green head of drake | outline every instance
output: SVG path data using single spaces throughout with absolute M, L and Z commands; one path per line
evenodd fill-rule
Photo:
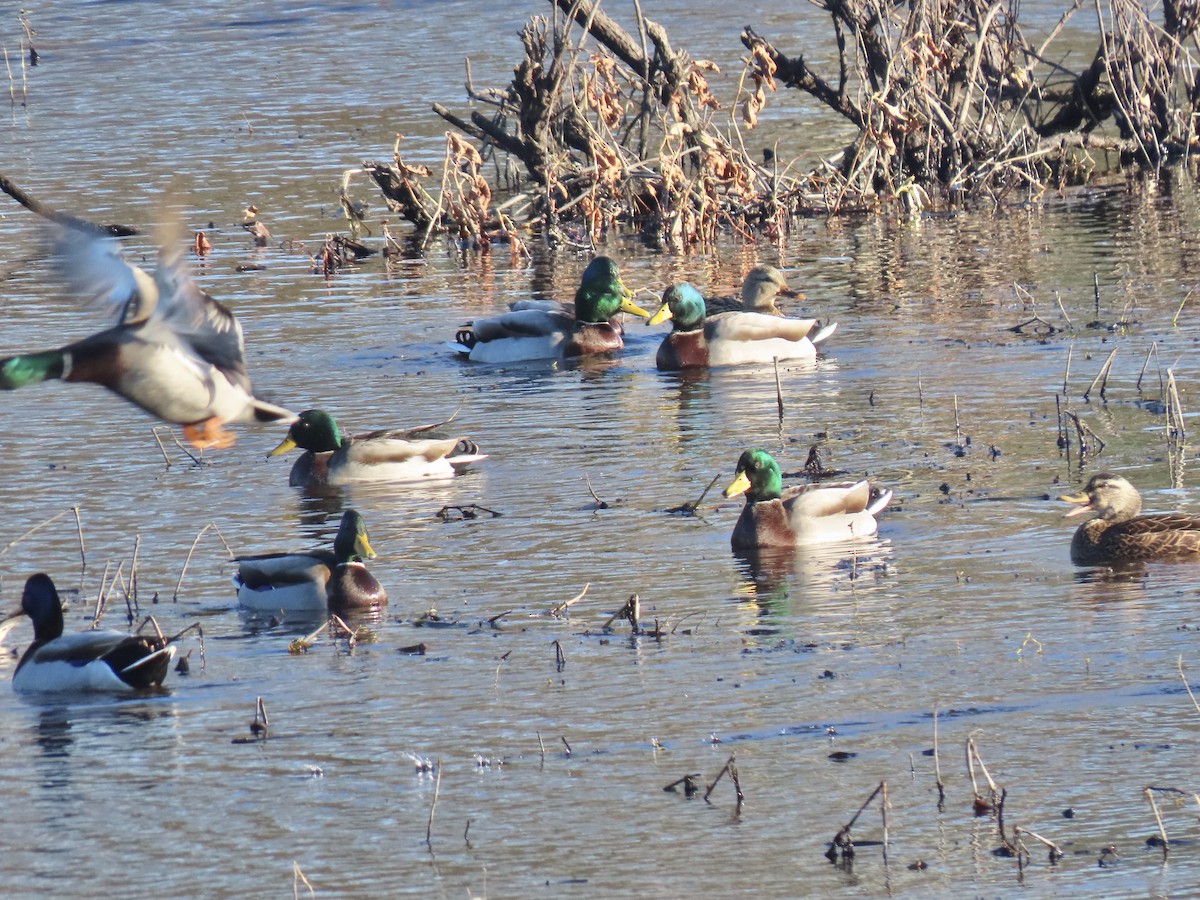
M 626 312 L 646 319 L 651 314 L 632 303 L 632 293 L 624 285 L 615 262 L 610 257 L 602 256 L 594 259 L 586 268 L 581 277 L 581 283 L 575 294 L 576 320 L 581 323 L 593 324 L 606 323 L 619 312 Z
M 0 362 L 0 389 L 13 390 L 31 384 L 62 377 L 65 366 L 64 353 L 59 350 L 43 352 L 11 357 Z
M 365 521 L 359 512 L 351 509 L 346 511 L 343 515 L 334 544 L 334 553 L 339 562 L 361 561 L 365 559 L 374 559 L 376 555 L 370 544 Z
M 317 409 L 303 411 L 291 425 L 285 439 L 267 455 L 270 457 L 277 456 L 297 447 L 311 452 L 318 453 L 337 450 L 342 446 L 342 436 L 336 421 L 327 411 Z
M 760 448 L 743 451 L 738 461 L 734 481 L 724 490 L 724 497 L 734 497 L 744 493 L 749 503 L 779 499 L 782 494 L 782 477 L 778 464 L 768 452 Z
M 681 282 L 671 286 L 664 292 L 662 305 L 647 324 L 653 325 L 669 320 L 673 321 L 673 331 L 693 331 L 702 327 L 706 316 L 706 307 L 704 299 L 697 289 L 689 283 Z

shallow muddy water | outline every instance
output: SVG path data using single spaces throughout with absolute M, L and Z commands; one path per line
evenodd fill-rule
M 1136 200 L 1116 186 L 990 214 L 803 224 L 784 246 L 728 244 L 712 257 L 671 258 L 617 236 L 605 245 L 631 287 L 657 291 L 680 277 L 726 294 L 757 261 L 780 265 L 809 298 L 792 308 L 840 323 L 815 366 L 781 366 L 782 422 L 773 371 L 753 367 L 678 377 L 654 371 L 660 329 L 633 323 L 621 356 L 580 366 L 480 367 L 455 360 L 444 347 L 461 323 L 533 293 L 569 298 L 591 254 L 537 249 L 529 266 L 436 243 L 425 256 L 321 278 L 298 249 L 254 248 L 236 223 L 252 202 L 276 235 L 316 249 L 336 220 L 340 173 L 367 158 L 386 158 L 399 131 L 416 160 L 438 165 L 443 137 L 429 103 L 462 107 L 463 53 L 471 54 L 476 84 L 498 83 L 517 60 L 520 23 L 549 6 L 470 3 L 288 6 L 265 18 L 221 2 L 178 12 L 132 3 L 61 5 L 33 17 L 43 64 L 27 73 L 28 100 L 5 120 L 0 170 L 39 199 L 94 220 L 148 224 L 169 188 L 191 228 L 208 227 L 214 245 L 197 278 L 241 317 L 258 390 L 294 409 L 325 406 L 351 431 L 440 421 L 451 415 L 491 458 L 457 479 L 309 496 L 286 485 L 290 460 L 264 458 L 283 430 L 239 426 L 237 446 L 194 465 L 168 445 L 168 468 L 144 414 L 90 386 L 47 384 L 0 396 L 7 476 L 0 485 L 0 601 L 13 606 L 29 573 L 49 571 L 69 600 L 68 628 L 86 628 L 106 567 L 130 569 L 136 541 L 139 603 L 170 632 L 199 620 L 206 640 L 184 639 L 191 670 L 151 697 L 47 704 L 0 691 L 0 878 L 6 895 L 286 895 L 297 865 L 319 896 L 1162 895 L 1188 893 L 1200 879 L 1194 810 L 1161 800 L 1171 862 L 1144 844 L 1157 830 L 1143 786 L 1196 790 L 1199 719 L 1178 672 L 1200 673 L 1199 566 L 1155 565 L 1116 575 L 1070 565 L 1071 521 L 1053 498 L 1104 468 L 1120 471 L 1143 490 L 1148 510 L 1199 509 L 1190 449 L 1180 488 L 1171 484 L 1158 372 L 1173 367 L 1185 409 L 1195 408 L 1197 196 L 1188 188 Z M 171 602 L 197 534 L 211 522 L 237 554 L 327 543 L 346 507 L 364 513 L 391 603 L 366 644 L 322 642 L 295 656 L 288 644 L 320 623 L 252 618 L 237 609 L 225 548 L 209 529 Z M 742 449 L 763 445 L 794 473 L 815 444 L 827 465 L 870 477 L 896 492 L 873 541 L 746 562 L 728 546 L 741 503 L 719 499 Z M 5 281 L 0 356 L 98 331 L 102 320 L 47 284 L 37 220 L 11 202 L 0 210 Z M 1026 870 L 999 856 L 995 819 L 973 817 L 963 746 L 970 735 L 1006 796 L 1005 821 L 1059 842 L 1067 856 L 1053 868 L 1036 844 Z M 733 89 L 743 17 L 713 4 L 643 4 L 680 45 L 717 59 Z M 823 858 L 829 840 L 882 780 L 890 790 L 888 865 L 876 804 L 853 827 L 860 851 L 850 871 Z M 1106 441 L 1082 473 L 1058 448 L 1056 392 Z M 745 802 L 739 812 L 727 777 L 705 803 L 662 788 L 692 772 L 707 785 L 734 753 Z M 661 639 L 601 628 L 634 592 Z M 32 631 L 23 623 L 5 639 L 0 678 L 7 680 Z M 502 515 L 464 521 L 437 517 L 442 506 L 478 504 Z M 1106 401 L 1081 396 L 1115 347 Z M 246 744 L 258 696 L 271 716 L 267 741 Z M 1063 330 L 1045 337 L 1008 330 L 1037 314 Z M 932 756 L 935 708 L 946 803 L 939 811 Z M 721 476 L 696 517 L 668 514 Z M 87 549 L 83 571 L 73 515 L 27 531 L 78 505 Z M 785 32 L 791 4 L 771 3 L 762 20 Z M 588 587 L 565 620 L 547 614 Z M 20 33 L 13 21 L 0 24 L 11 53 Z M 413 759 L 441 761 L 440 784 Z M 121 87 L 95 73 L 122 65 Z M 356 192 L 383 209 L 360 175 Z

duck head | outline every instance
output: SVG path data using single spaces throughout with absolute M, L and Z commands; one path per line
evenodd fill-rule
M 576 321 L 589 324 L 606 323 L 619 312 L 624 312 L 644 318 L 649 318 L 650 314 L 633 303 L 631 293 L 623 283 L 615 263 L 610 257 L 600 256 L 591 261 L 581 276 L 581 283 L 575 295 Z

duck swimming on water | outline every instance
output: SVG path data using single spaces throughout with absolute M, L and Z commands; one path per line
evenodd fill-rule
M 1098 473 L 1090 479 L 1082 493 L 1062 496 L 1058 499 L 1080 505 L 1067 513 L 1067 518 L 1093 512 L 1096 516 L 1079 526 L 1072 539 L 1071 558 L 1076 565 L 1097 565 L 1148 560 L 1200 560 L 1200 517 L 1177 513 L 1140 514 L 1142 503 L 1140 494 L 1126 478 L 1112 473 Z
M 52 579 L 43 572 L 27 579 L 22 596 L 22 610 L 34 623 L 34 639 L 22 656 L 13 676 L 13 689 L 19 692 L 125 692 L 156 687 L 164 681 L 176 648 L 164 637 L 95 629 L 65 635 L 61 601 Z

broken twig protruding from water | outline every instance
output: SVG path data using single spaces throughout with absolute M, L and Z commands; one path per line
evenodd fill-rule
M 551 608 L 548 615 L 553 618 L 559 618 L 573 605 L 581 600 L 587 593 L 591 583 L 589 581 L 578 594 L 566 601 Z
M 697 510 L 707 494 L 716 484 L 722 478 L 719 472 L 708 484 L 697 499 L 693 501 L 688 501 L 679 506 L 669 508 L 665 511 L 670 514 L 683 515 L 695 515 Z
M 736 754 L 731 754 L 723 767 L 713 781 L 708 785 L 703 798 L 706 803 L 710 803 L 710 797 L 715 787 L 725 774 L 729 775 L 735 787 L 737 810 L 740 811 L 744 801 L 744 795 L 740 787 L 740 782 L 736 764 Z

